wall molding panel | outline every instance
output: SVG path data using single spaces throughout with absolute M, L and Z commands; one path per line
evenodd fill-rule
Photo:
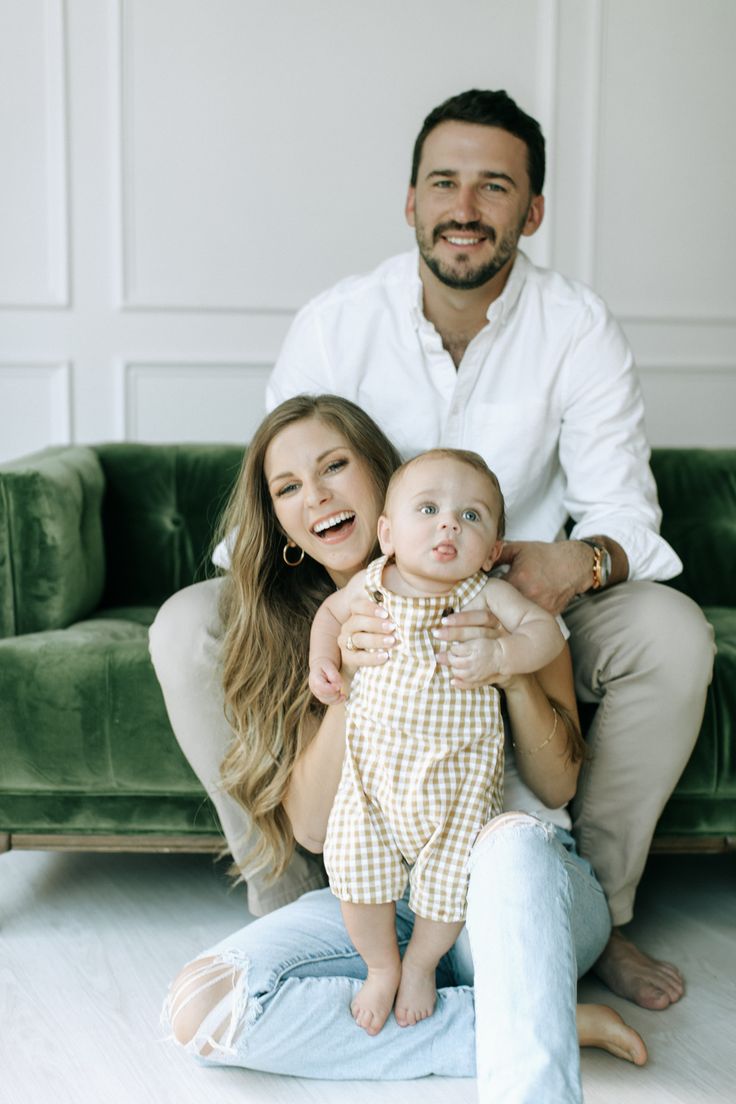
M 457 0 L 452 16 L 473 29 L 440 66 L 427 64 L 447 30 L 446 5 L 437 0 L 377 0 L 369 7 L 328 0 L 309 6 L 301 0 L 217 0 L 3 0 L 0 49 L 0 327 L 0 452 L 9 457 L 58 441 L 244 441 L 263 415 L 266 380 L 293 315 L 311 296 L 414 245 L 403 214 L 412 142 L 428 109 L 464 87 L 502 87 L 543 124 L 548 146 L 547 211 L 540 233 L 521 243 L 534 261 L 592 285 L 622 324 L 638 363 L 654 443 L 736 444 L 736 285 L 732 273 L 736 224 L 729 216 L 736 150 L 730 107 L 736 98 L 736 69 L 729 56 L 736 33 L 734 0 L 551 0 Z
M 215 362 L 155 361 L 122 362 L 120 369 L 122 437 L 129 440 L 171 442 L 179 441 L 224 442 L 247 441 L 263 417 L 263 394 L 272 363 L 251 361 Z
M 0 149 L 4 166 L 0 187 L 0 310 L 62 309 L 70 306 L 70 230 L 66 20 L 64 0 L 27 0 L 23 5 L 16 0 L 11 19 L 6 20 L 4 41 L 0 43 L 0 92 L 7 105 L 17 104 L 19 113 L 15 121 L 10 111 L 5 112 L 0 127 Z
M 71 444 L 74 440 L 72 399 L 73 383 L 73 369 L 70 362 L 50 363 L 18 360 L 10 362 L 0 362 L 0 463 L 51 445 Z

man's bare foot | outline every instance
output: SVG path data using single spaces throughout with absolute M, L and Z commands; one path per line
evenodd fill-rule
M 402 972 L 394 1009 L 396 1021 L 401 1027 L 412 1026 L 433 1014 L 436 1000 L 435 966 L 427 969 L 417 964 L 407 963 L 405 956 L 402 966 Z
M 397 991 L 401 974 L 401 965 L 397 962 L 396 966 L 381 968 L 369 968 L 366 980 L 351 1004 L 351 1012 L 357 1024 L 373 1037 L 379 1033 L 390 1013 Z
M 684 995 L 684 982 L 681 974 L 673 965 L 652 958 L 641 951 L 629 940 L 625 938 L 619 928 L 614 928 L 609 942 L 593 968 L 594 973 L 615 993 L 647 1009 L 660 1010 L 679 1000 Z
M 638 1066 L 644 1066 L 649 1055 L 642 1039 L 634 1029 L 627 1025 L 615 1010 L 605 1005 L 579 1004 L 576 1011 L 576 1017 L 579 1045 L 584 1046 L 597 1047 L 606 1050 L 617 1057 L 629 1061 Z

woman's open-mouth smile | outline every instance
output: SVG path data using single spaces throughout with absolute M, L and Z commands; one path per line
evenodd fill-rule
M 355 528 L 356 514 L 352 511 L 340 511 L 315 522 L 311 529 L 312 533 L 325 543 L 338 543 L 351 535 Z

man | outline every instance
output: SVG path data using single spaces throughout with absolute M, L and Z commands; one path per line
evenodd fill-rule
M 354 400 L 373 416 L 406 456 L 438 445 L 478 450 L 498 475 L 508 503 L 507 579 L 551 612 L 566 611 L 579 699 L 599 704 L 588 738 L 591 756 L 584 769 L 574 809 L 575 829 L 582 853 L 590 858 L 608 895 L 615 933 L 595 969 L 612 990 L 648 1008 L 664 1008 L 681 997 L 684 983 L 676 968 L 643 955 L 619 930 L 631 919 L 635 894 L 657 820 L 688 759 L 699 730 L 712 663 L 712 634 L 699 609 L 684 596 L 652 581 L 676 576 L 682 564 L 658 534 L 660 515 L 643 426 L 643 405 L 629 347 L 604 305 L 589 289 L 534 266 L 518 249 L 520 239 L 534 234 L 543 221 L 545 152 L 541 129 L 503 92 L 468 91 L 446 101 L 427 116 L 415 146 L 405 217 L 415 230 L 418 252 L 390 259 L 368 276 L 347 280 L 312 301 L 296 316 L 268 385 L 268 408 L 299 392 L 333 392 Z M 177 735 L 197 770 L 176 722 L 154 634 L 151 647 Z M 463 615 L 455 640 L 470 632 L 473 615 Z M 561 539 L 568 515 L 575 521 L 569 540 Z M 294 876 L 306 885 L 310 876 L 300 868 Z

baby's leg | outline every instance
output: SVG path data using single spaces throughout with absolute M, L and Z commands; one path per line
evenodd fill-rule
M 386 1021 L 393 1005 L 401 974 L 401 962 L 396 935 L 394 902 L 368 905 L 342 901 L 342 910 L 344 922 L 353 944 L 364 960 L 368 970 L 367 978 L 351 1005 L 351 1011 L 357 1024 L 370 1035 L 378 1034 Z
M 434 1010 L 436 999 L 436 988 L 435 971 L 442 956 L 453 946 L 463 927 L 463 922 L 440 922 L 416 916 L 414 928 L 403 958 L 401 969 L 401 978 L 395 1004 L 395 1017 L 401 1027 L 410 1026 L 430 1016 Z

